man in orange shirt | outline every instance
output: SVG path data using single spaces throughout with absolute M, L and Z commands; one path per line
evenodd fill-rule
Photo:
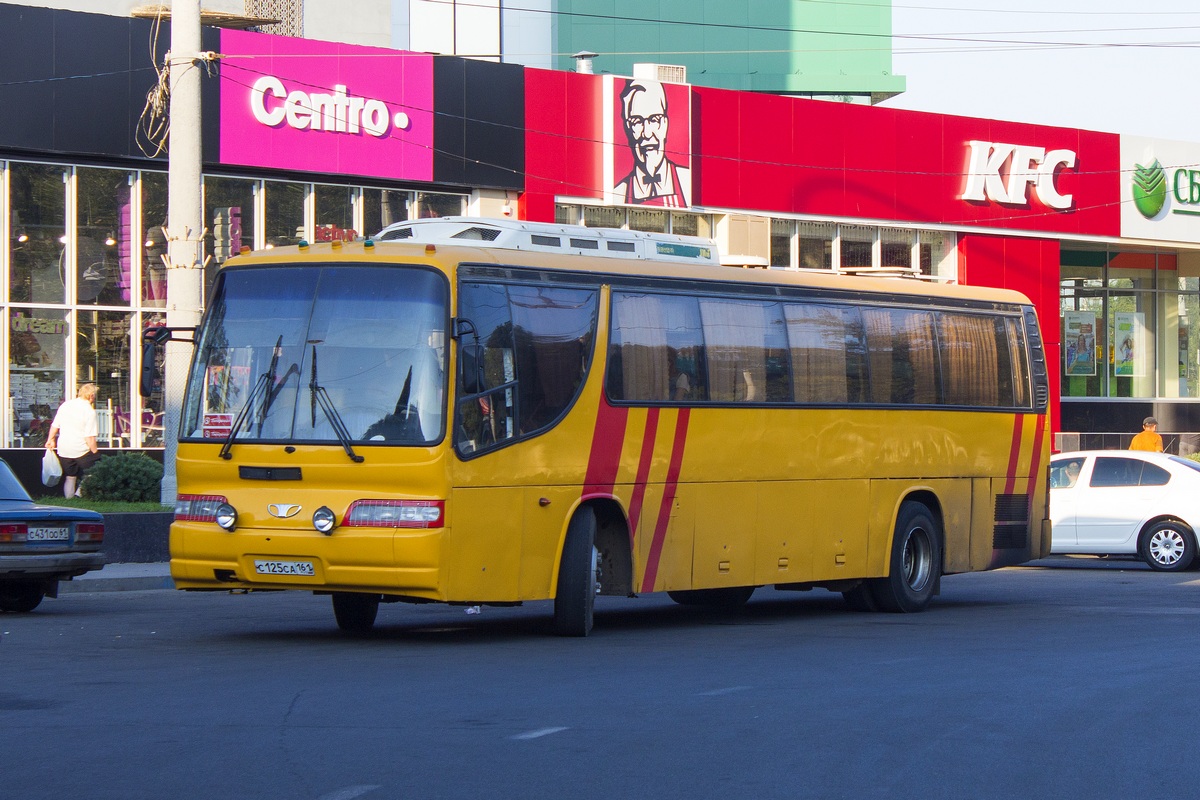
M 1163 444 L 1161 436 L 1157 432 L 1157 420 L 1153 417 L 1148 417 L 1144 420 L 1142 432 L 1134 436 L 1129 449 L 1134 450 L 1154 452 L 1163 452 Z

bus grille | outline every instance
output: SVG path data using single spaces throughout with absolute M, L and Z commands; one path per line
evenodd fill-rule
M 1029 513 L 1029 496 L 1025 494 L 1002 494 L 995 497 L 993 545 L 993 549 L 1024 549 L 1028 543 Z

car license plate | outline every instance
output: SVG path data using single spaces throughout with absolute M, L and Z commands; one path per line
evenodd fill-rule
M 268 575 L 294 575 L 311 577 L 315 575 L 313 562 L 301 561 L 255 560 L 254 565 L 257 574 Z
M 38 527 L 29 527 L 27 534 L 27 541 L 65 541 L 69 539 L 69 533 L 67 527 L 50 527 L 40 526 Z

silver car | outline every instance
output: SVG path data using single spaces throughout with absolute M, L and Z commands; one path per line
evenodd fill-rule
M 1155 570 L 1180 571 L 1192 566 L 1198 550 L 1196 530 L 1200 530 L 1200 463 L 1172 455 L 1145 451 L 1073 451 L 1053 456 L 1050 467 L 1050 512 L 1053 526 L 1052 553 L 1067 554 L 1136 555 Z

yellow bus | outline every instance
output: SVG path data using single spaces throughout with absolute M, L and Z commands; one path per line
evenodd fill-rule
M 393 225 L 373 241 L 282 247 L 232 258 L 221 270 L 196 338 L 177 451 L 178 501 L 170 537 L 172 578 L 184 590 L 299 590 L 330 594 L 338 626 L 356 632 L 373 627 L 381 601 L 503 606 L 552 599 L 554 632 L 583 637 L 591 631 L 595 596 L 663 592 L 683 604 L 735 605 L 759 587 L 840 591 L 855 610 L 920 611 L 939 593 L 942 576 L 1020 563 L 1049 553 L 1047 365 L 1033 306 L 1019 293 L 903 279 L 726 267 L 706 239 L 511 221 L 448 218 Z

